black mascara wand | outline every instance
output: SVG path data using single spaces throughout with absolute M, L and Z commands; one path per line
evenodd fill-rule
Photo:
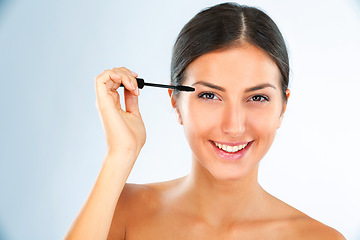
M 174 89 L 180 91 L 186 91 L 190 92 L 195 91 L 195 88 L 187 86 L 177 85 L 179 86 L 167 85 L 151 83 L 147 83 L 141 78 L 136 78 L 138 84 L 138 88 L 142 89 L 145 86 L 156 87 L 163 88 Z M 122 87 L 123 87 L 123 84 L 119 85 Z

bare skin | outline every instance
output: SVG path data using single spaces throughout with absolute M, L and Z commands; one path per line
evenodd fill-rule
M 254 203 L 254 209 L 248 210 L 246 214 L 233 214 L 226 216 L 224 212 L 230 213 L 238 211 L 223 203 L 228 200 L 221 197 L 213 199 L 202 199 L 201 194 L 194 189 L 190 192 L 187 188 L 196 188 L 188 186 L 189 176 L 183 178 L 164 183 L 144 185 L 127 184 L 117 206 L 108 239 L 209 239 L 274 239 L 278 240 L 285 239 L 345 239 L 339 232 L 309 217 L 303 213 L 270 195 L 260 188 L 261 201 Z M 119 225 L 121 229 L 125 229 L 125 233 L 119 231 Z
M 272 144 L 276 131 L 281 125 L 283 115 L 286 109 L 286 102 L 283 98 L 279 78 L 279 71 L 269 56 L 261 50 L 247 43 L 240 47 L 202 55 L 188 66 L 185 85 L 194 85 L 196 89 L 195 93 L 175 95 L 168 91 L 179 122 L 184 128 L 184 132 L 192 152 L 192 168 L 190 174 L 185 177 L 167 182 L 142 185 L 126 184 L 126 180 L 146 138 L 145 130 L 137 104 L 136 74 L 123 67 L 106 71 L 97 77 L 96 82 L 99 111 L 102 118 L 107 139 L 108 152 L 98 178 L 88 200 L 69 232 L 67 239 L 244 239 L 345 239 L 339 232 L 313 219 L 269 194 L 258 183 L 258 164 Z M 125 86 L 125 111 L 121 108 L 116 90 L 122 82 Z M 245 150 L 240 151 L 233 149 L 238 145 Z M 286 95 L 288 99 L 290 94 L 287 89 Z

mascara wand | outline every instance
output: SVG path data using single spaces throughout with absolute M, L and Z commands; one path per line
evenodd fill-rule
M 156 87 L 163 88 L 174 89 L 180 91 L 185 91 L 190 92 L 195 91 L 195 88 L 189 86 L 185 86 L 179 85 L 178 86 L 168 85 L 161 84 L 149 83 L 145 82 L 144 79 L 140 78 L 136 78 L 138 84 L 138 88 L 142 89 L 145 86 Z M 120 87 L 123 87 L 123 84 L 121 84 Z

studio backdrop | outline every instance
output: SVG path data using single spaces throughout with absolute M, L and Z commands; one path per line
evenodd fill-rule
M 89 1 L 81 0 L 54 1 L 50 0 L 2 0 L 0 4 L 0 77 L 1 81 L 0 108 L 0 239 L 60 239 L 64 236 L 91 190 L 106 153 L 106 144 L 101 122 L 95 106 L 94 78 L 105 69 L 124 66 L 136 72 L 148 81 L 166 84 L 170 83 L 170 63 L 172 47 L 179 31 L 187 21 L 199 11 L 220 2 L 211 0 L 183 0 L 179 1 L 151 0 L 126 1 L 120 0 Z M 285 116 L 271 149 L 260 164 L 259 181 L 265 190 L 314 218 L 340 231 L 349 240 L 360 240 L 360 158 L 359 154 L 360 118 L 359 102 L 360 80 L 359 68 L 360 44 L 360 2 L 355 0 L 288 1 L 282 0 L 244 0 L 237 3 L 259 7 L 271 16 L 278 25 L 286 41 L 290 53 L 291 73 L 290 86 L 291 94 Z M 147 141 L 127 182 L 140 183 L 164 181 L 184 176 L 190 171 L 191 153 L 183 133 L 182 126 L 177 123 L 166 89 L 142 89 L 140 95 L 140 109 L 146 126 Z

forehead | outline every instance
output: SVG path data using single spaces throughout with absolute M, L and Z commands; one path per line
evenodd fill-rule
M 255 46 L 248 44 L 236 47 L 221 51 L 216 51 L 202 55 L 196 59 L 187 67 L 186 71 L 185 84 L 191 84 L 197 81 L 206 81 L 218 84 L 224 86 L 231 84 L 233 86 L 235 81 L 237 86 L 249 86 L 261 83 L 271 83 L 276 86 L 280 86 L 280 72 L 274 61 L 261 49 Z

